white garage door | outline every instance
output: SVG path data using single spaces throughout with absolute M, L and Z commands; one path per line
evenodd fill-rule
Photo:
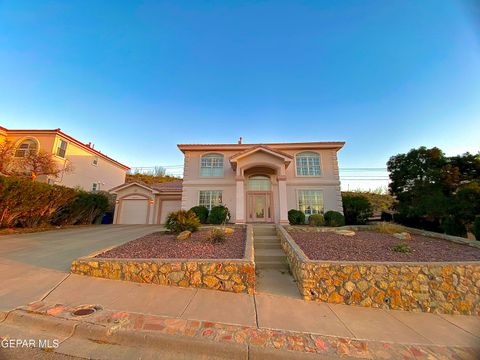
M 176 211 L 181 209 L 181 200 L 163 200 L 161 204 L 161 224 L 165 224 L 167 217 L 170 212 Z
M 148 203 L 148 199 L 127 199 L 122 201 L 121 219 L 120 224 L 147 224 Z

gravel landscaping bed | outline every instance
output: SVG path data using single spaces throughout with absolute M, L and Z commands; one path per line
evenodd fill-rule
M 388 234 L 370 231 L 358 231 L 353 237 L 341 235 L 332 232 L 304 232 L 288 231 L 291 236 L 310 260 L 349 261 L 424 262 L 463 261 L 480 261 L 480 249 L 469 246 L 451 242 L 446 240 L 438 239 L 412 234 L 412 240 L 402 241 L 392 235 Z M 399 253 L 392 250 L 394 246 L 402 242 L 408 244 L 412 253 Z
M 98 258 L 153 259 L 242 259 L 245 251 L 246 233 L 246 229 L 242 228 L 236 228 L 234 232 L 227 235 L 227 239 L 225 243 L 221 244 L 212 244 L 205 241 L 209 233 L 209 230 L 201 230 L 192 234 L 189 239 L 182 241 L 176 240 L 176 235 L 159 232 L 155 232 L 124 244 L 100 254 L 95 257 Z

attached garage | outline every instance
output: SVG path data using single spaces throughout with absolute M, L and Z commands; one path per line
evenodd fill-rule
M 148 224 L 148 210 L 149 204 L 148 199 L 144 198 L 145 199 L 123 199 L 120 211 L 120 224 Z
M 182 180 L 174 180 L 176 181 L 158 184 L 148 184 L 137 182 L 126 183 L 110 190 L 110 192 L 117 196 L 114 218 L 114 224 L 164 224 L 169 213 L 181 209 L 182 185 Z

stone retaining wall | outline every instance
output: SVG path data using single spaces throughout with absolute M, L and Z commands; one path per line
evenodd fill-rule
M 205 288 L 232 292 L 253 294 L 255 290 L 255 269 L 253 247 L 253 230 L 252 226 L 247 226 L 247 233 L 245 254 L 244 259 L 141 259 L 95 258 L 96 254 L 73 261 L 71 267 L 71 272 L 77 274 L 119 280 L 185 287 Z
M 282 247 L 287 255 L 290 268 L 297 282 L 300 292 L 305 300 L 311 300 L 362 306 L 438 313 L 480 315 L 480 262 L 417 263 L 379 262 L 315 261 L 309 259 L 282 226 L 277 226 L 277 231 L 281 240 Z

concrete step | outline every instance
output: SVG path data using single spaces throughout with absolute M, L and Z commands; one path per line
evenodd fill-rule
M 256 261 L 256 268 L 259 270 L 269 269 L 284 270 L 288 271 L 288 265 L 286 262 L 270 261 Z
M 255 250 L 260 249 L 282 249 L 280 243 L 260 243 L 255 242 L 254 245 Z
M 280 239 L 276 236 L 254 236 L 254 242 L 259 242 L 257 243 L 266 242 L 276 242 L 280 243 Z
M 255 261 L 258 262 L 274 262 L 285 263 L 286 261 L 286 257 L 284 252 L 280 249 L 258 249 L 255 253 Z
M 271 226 L 270 227 L 262 226 L 256 226 L 253 228 L 254 234 L 255 235 L 261 236 L 268 235 L 266 236 L 270 235 L 271 236 L 276 235 L 276 228 Z

